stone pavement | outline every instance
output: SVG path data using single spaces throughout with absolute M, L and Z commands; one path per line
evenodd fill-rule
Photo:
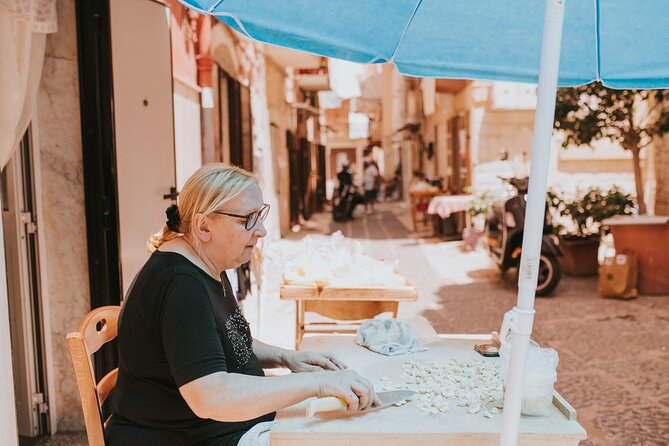
M 552 298 L 537 299 L 533 338 L 542 345 L 555 348 L 560 356 L 556 389 L 577 409 L 579 421 L 589 433 L 582 445 L 595 446 L 669 445 L 669 296 L 646 296 L 630 301 L 605 300 L 596 296 L 596 278 L 564 277 Z M 365 252 L 375 257 L 399 260 L 398 269 L 418 287 L 420 294 L 418 302 L 400 304 L 399 318 L 423 315 L 441 333 L 486 333 L 500 328 L 503 313 L 515 305 L 515 275 L 512 270 L 503 277 L 482 248 L 465 253 L 460 242 L 443 242 L 438 239 L 417 237 L 409 231 L 409 210 L 405 203 L 385 203 L 378 205 L 376 213 L 366 216 L 358 209 L 354 222 L 334 223 L 328 213 L 316 214 L 300 231 L 278 242 L 267 242 L 263 250 L 265 258 L 261 298 L 251 297 L 244 302 L 244 310 L 256 336 L 261 340 L 288 348 L 294 345 L 295 304 L 278 299 L 280 263 L 272 258 L 279 252 L 290 252 L 306 234 L 329 234 L 337 230 L 366 244 Z M 67 434 L 44 440 L 39 444 L 75 446 L 86 443 L 83 434 Z

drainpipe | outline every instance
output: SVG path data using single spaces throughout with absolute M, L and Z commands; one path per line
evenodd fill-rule
M 201 131 L 202 159 L 203 163 L 209 163 L 223 160 L 217 158 L 216 154 L 214 126 L 214 104 L 212 74 L 214 65 L 211 56 L 211 17 L 207 15 L 201 15 L 189 9 L 189 15 L 191 26 L 194 32 L 194 45 L 197 67 L 197 80 L 198 84 L 201 88 Z

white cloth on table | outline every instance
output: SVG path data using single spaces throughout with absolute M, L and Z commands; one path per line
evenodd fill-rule
M 357 330 L 357 343 L 375 352 L 389 356 L 413 353 L 428 350 L 428 348 L 424 347 L 418 343 L 418 339 L 414 329 L 410 324 L 405 321 L 396 319 L 371 319 L 363 323 Z
M 427 211 L 428 214 L 435 214 L 442 218 L 447 218 L 452 214 L 458 212 L 465 211 L 473 199 L 473 195 L 440 195 L 432 198 L 429 204 Z
M 238 443 L 238 446 L 269 446 L 270 442 L 270 432 L 274 423 L 272 420 L 267 422 L 262 422 L 255 425 L 241 437 Z

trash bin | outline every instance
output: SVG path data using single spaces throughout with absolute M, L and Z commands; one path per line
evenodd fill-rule
M 601 223 L 609 226 L 614 239 L 615 248 L 617 253 L 623 253 L 628 250 L 637 254 L 639 271 L 638 284 L 638 290 L 640 294 L 669 294 L 669 217 L 659 216 L 618 216 L 605 220 Z

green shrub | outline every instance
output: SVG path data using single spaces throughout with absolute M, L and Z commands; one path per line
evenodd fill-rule
M 603 191 L 599 188 L 593 188 L 580 198 L 571 200 L 553 191 L 549 191 L 547 197 L 550 211 L 553 218 L 553 230 L 563 239 L 581 239 L 601 236 L 602 229 L 602 221 L 616 215 L 629 215 L 635 212 L 635 201 L 631 195 L 623 193 L 616 185 L 607 191 Z

